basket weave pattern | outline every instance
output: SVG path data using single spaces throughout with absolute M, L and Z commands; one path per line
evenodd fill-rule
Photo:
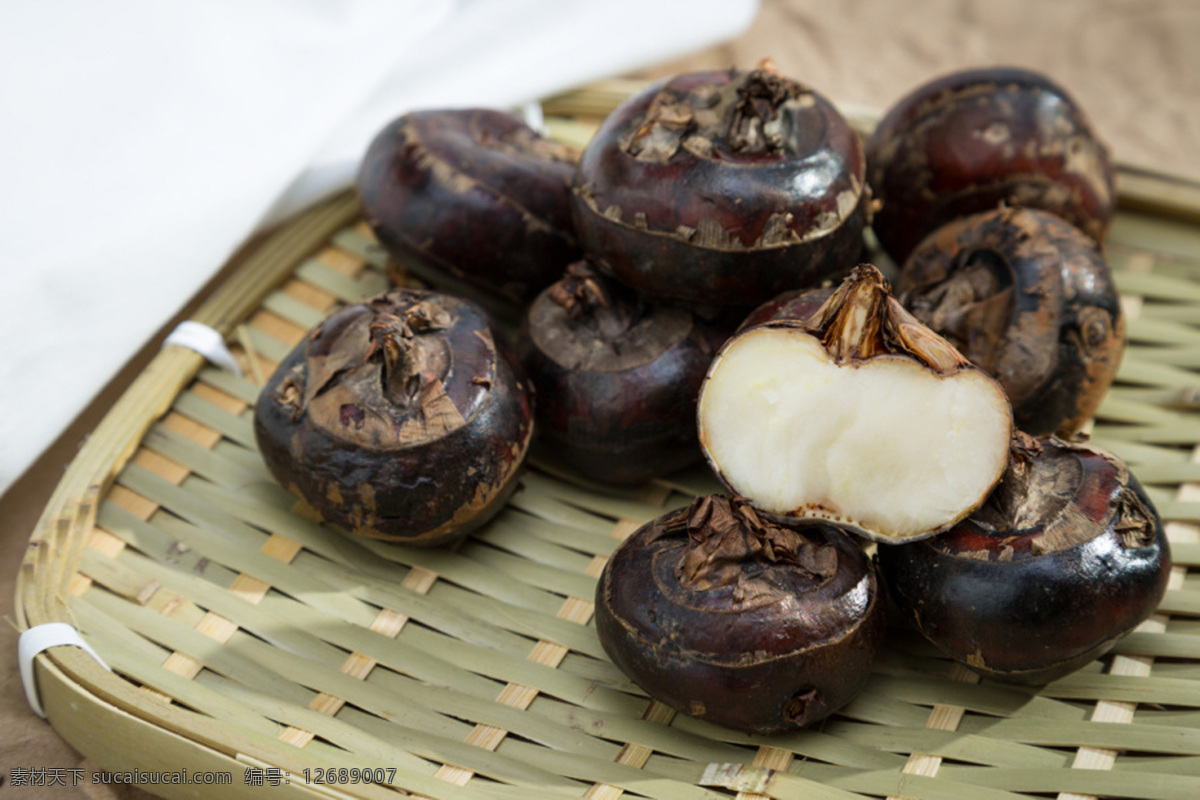
M 73 728 L 59 687 L 69 685 L 162 743 L 163 758 L 273 768 L 291 775 L 280 793 L 388 797 L 409 793 L 432 798 L 804 798 L 1132 798 L 1194 800 L 1200 796 L 1200 314 L 1200 227 L 1159 216 L 1122 212 L 1108 246 L 1127 316 L 1130 342 L 1118 379 L 1091 429 L 1093 441 L 1127 459 L 1166 519 L 1176 565 L 1160 611 L 1102 659 L 1046 687 L 1022 688 L 979 680 L 906 630 L 893 630 L 863 694 L 816 729 L 765 739 L 716 728 L 652 702 L 607 661 L 590 624 L 595 580 L 610 552 L 639 525 L 716 484 L 700 469 L 632 491 L 604 490 L 533 465 L 497 520 L 453 550 L 412 549 L 350 538 L 321 523 L 268 475 L 255 448 L 251 418 L 259 387 L 280 359 L 332 309 L 385 289 L 384 258 L 346 195 L 314 209 L 269 241 L 203 311 L 200 320 L 229 334 L 246 378 L 202 366 L 196 354 L 168 347 L 130 392 L 72 467 L 34 534 L 19 582 L 21 625 L 70 621 L 113 669 L 108 674 L 75 649 L 59 648 L 39 657 L 43 696 L 55 727 Z M 390 785 L 306 782 L 303 769 L 389 769 Z M 72 731 L 80 749 L 109 752 L 85 732 Z M 128 746 L 126 766 L 139 765 L 138 746 Z

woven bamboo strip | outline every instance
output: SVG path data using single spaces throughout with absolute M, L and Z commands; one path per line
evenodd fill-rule
M 336 293 L 294 278 L 264 299 L 263 308 L 286 317 L 301 329 L 313 326 L 329 313 L 338 297 Z M 346 281 L 336 287 L 345 291 L 348 284 L 358 287 L 357 276 L 362 273 L 365 262 L 327 248 L 316 257 L 306 262 L 326 275 L 335 275 Z M 406 615 L 383 607 L 369 626 L 370 630 L 395 638 L 408 620 Z M 341 671 L 359 679 L 366 679 L 377 662 L 358 653 L 352 653 L 341 666 Z M 411 570 L 400 585 L 421 593 L 427 592 L 437 578 L 434 574 L 423 570 Z M 337 713 L 345 703 L 341 698 L 322 691 L 310 702 L 308 707 L 331 716 Z M 313 737 L 311 732 L 290 726 L 279 733 L 280 740 L 302 748 L 310 743 Z M 294 330 L 283 329 L 283 334 L 293 340 L 297 338 Z M 349 290 L 356 300 L 362 293 Z M 298 552 L 298 546 L 287 560 L 291 561 Z M 268 362 L 264 369 L 273 369 L 275 364 Z M 280 333 L 277 325 L 275 335 Z
M 769 745 L 760 747 L 751 764 L 753 768 L 768 770 L 773 772 L 786 771 L 793 761 L 795 755 L 790 751 Z M 736 795 L 736 800 L 760 800 L 769 796 L 761 792 L 742 790 Z
M 499 590 L 500 595 L 526 606 L 538 607 L 540 595 L 530 593 L 524 585 L 502 584 L 497 582 L 502 576 L 492 572 L 482 573 L 465 569 L 468 565 L 461 560 L 455 561 L 449 560 L 446 554 L 422 554 L 409 559 L 416 566 L 421 566 L 423 561 L 428 562 L 427 568 L 437 566 L 439 571 L 452 575 L 459 581 L 488 591 Z M 386 585 L 363 581 L 362 573 L 354 571 L 364 566 L 366 574 L 379 573 L 381 578 L 386 577 L 386 570 L 381 570 L 380 565 L 356 561 L 353 570 L 345 572 L 345 585 L 339 584 L 347 591 L 363 591 L 365 597 L 387 604 L 404 601 L 386 593 Z M 505 621 L 510 626 L 521 619 L 528 619 L 528 625 L 521 626 L 523 631 L 552 628 L 548 619 L 527 617 L 512 609 L 504 611 Z M 454 600 L 461 592 L 451 587 L 445 587 L 442 597 L 449 601 L 449 606 L 462 608 L 459 619 L 465 619 L 474 600 L 468 596 L 459 601 Z M 443 627 L 449 622 L 448 613 L 452 613 L 450 608 L 444 605 L 425 607 L 424 614 L 437 613 L 437 623 Z M 336 555 L 350 552 L 342 542 L 332 541 L 325 543 L 318 540 L 312 543 L 318 547 L 342 548 L 342 553 L 330 548 L 327 553 Z M 476 639 L 488 635 L 488 629 L 477 629 L 470 630 L 469 635 Z M 328 573 L 325 579 L 336 578 L 337 572 L 322 564 Z M 558 632 L 569 632 L 574 629 L 557 627 Z M 289 535 L 298 536 L 296 529 L 289 529 Z M 408 603 L 407 613 L 412 613 L 412 602 Z M 584 647 L 590 646 L 590 642 L 585 642 Z M 328 531 L 321 531 L 327 537 Z
M 966 709 L 960 706 L 936 704 L 930 712 L 926 727 L 934 730 L 955 731 L 963 719 Z M 909 775 L 919 775 L 932 777 L 936 775 L 942 762 L 942 756 L 920 752 L 914 752 L 907 761 L 902 772 Z M 978 683 L 978 675 L 957 664 L 950 677 L 954 681 Z M 887 800 L 906 800 L 903 796 L 891 794 Z
M 1174 303 L 1200 300 L 1200 287 L 1192 280 L 1157 274 L 1147 271 L 1157 258 L 1148 251 L 1139 251 L 1129 255 L 1122 270 L 1115 272 L 1114 278 L 1117 288 L 1124 296 L 1127 315 L 1135 319 L 1140 316 L 1133 303 L 1140 305 L 1148 300 L 1162 300 Z
M 264 741 L 263 733 L 273 733 L 277 726 L 266 719 L 248 717 L 244 705 L 227 699 L 221 692 L 207 692 L 201 688 L 198 682 L 185 680 L 174 674 L 156 667 L 157 673 L 142 674 L 138 671 L 162 661 L 161 655 L 156 658 L 152 655 L 129 660 L 121 649 L 112 652 L 114 667 L 125 673 L 153 682 L 160 690 L 194 707 L 216 707 L 218 718 L 223 720 L 225 741 L 236 735 L 245 744 L 250 741 Z M 319 764 L 338 766 L 364 766 L 364 761 L 356 759 L 348 760 L 334 751 L 325 751 Z M 114 617 L 101 617 L 98 624 L 105 632 L 118 632 L 124 629 Z M 400 767 L 400 780 L 409 785 L 419 784 L 419 773 L 408 774 L 406 768 Z M 149 647 L 143 638 L 132 637 L 124 641 L 133 650 L 141 650 Z M 85 622 L 96 618 L 91 606 L 82 606 L 80 619 Z M 263 723 L 258 732 L 247 732 L 245 725 L 253 719 L 258 719 Z M 269 679 L 269 672 L 260 670 L 256 673 L 264 679 Z M 160 618 L 154 614 L 147 614 L 147 618 Z
M 1068 699 L 1098 701 L 1107 699 L 1139 703 L 1153 703 L 1195 707 L 1200 701 L 1191 680 L 1152 676 L 1126 675 L 1080 671 L 1038 690 L 1046 696 Z
M 380 633 L 393 639 L 397 637 L 409 618 L 404 614 L 384 608 L 369 627 L 373 632 Z M 352 653 L 341 666 L 341 672 L 364 681 L 378 664 L 375 660 L 357 653 Z M 422 570 L 412 570 L 400 585 L 419 593 L 427 593 L 437 578 L 435 574 Z M 327 692 L 322 692 L 309 703 L 309 707 L 333 717 L 345 704 L 345 700 Z M 289 727 L 278 736 L 282 740 L 301 748 L 310 743 L 314 736 L 312 732 L 293 727 Z
M 983 765 L 1015 767 L 1021 766 L 1062 767 L 1069 763 L 1068 757 L 1057 749 L 974 734 L 968 734 L 960 730 L 940 730 L 929 727 L 915 728 L 888 727 L 839 721 L 827 727 L 839 737 L 845 737 L 880 750 L 898 753 L 920 752 L 939 756 L 943 758 Z
M 253 325 L 239 326 L 245 342 L 255 352 L 261 374 L 270 375 L 269 365 L 281 361 L 287 354 L 290 348 L 286 343 L 272 335 L 263 332 L 260 328 Z
M 30 551 L 22 566 L 22 587 L 35 591 L 39 584 L 29 578 L 41 561 L 43 569 L 52 553 L 79 547 L 81 543 L 72 541 L 75 531 L 90 531 L 89 525 L 69 525 L 79 512 L 89 513 L 104 487 L 95 484 L 95 475 L 113 476 L 135 451 L 141 435 L 153 420 L 158 419 L 180 389 L 198 369 L 203 357 L 183 348 L 171 347 L 160 353 L 152 367 L 140 376 L 94 431 L 53 492 L 31 540 Z M 302 215 L 299 224 L 266 241 L 248 262 L 253 269 L 240 270 L 196 312 L 193 319 L 227 333 L 235 322 L 255 308 L 267 291 L 286 277 L 299 253 L 310 250 L 353 215 L 358 207 L 353 199 L 341 198 Z M 18 594 L 16 612 L 32 624 L 61 618 L 63 609 L 58 597 L 23 591 Z M 64 585 L 65 575 L 55 585 Z
M 562 95 L 546 98 L 542 103 L 544 114 L 573 118 L 591 118 L 599 120 L 609 113 L 626 98 L 648 85 L 646 81 L 631 79 L 612 79 L 595 82 Z
M 1147 800 L 1192 800 L 1200 784 L 1194 775 L 1176 775 L 1142 771 L 1112 771 L 1093 769 L 1057 770 L 1007 769 L 988 771 L 977 769 L 956 767 L 947 769 L 947 774 L 955 780 L 974 786 L 994 785 L 1017 791 L 1041 793 L 1059 791 L 1059 797 L 1110 797 L 1143 798 Z
M 644 744 L 625 741 L 615 759 L 620 765 L 643 768 L 655 749 Z M 642 721 L 655 725 L 668 726 L 675 717 L 674 710 L 652 699 L 641 716 Z M 597 781 L 588 789 L 585 796 L 590 800 L 616 800 L 624 794 L 624 790 L 616 785 Z M 619 520 L 612 528 L 609 538 L 619 543 L 635 532 L 640 526 L 640 522 L 629 520 Z M 594 555 L 588 570 L 593 577 L 599 577 L 607 559 Z
M 1133 721 L 1136 705 L 1133 701 L 1102 700 L 1097 703 L 1091 719 L 1103 723 L 1129 723 Z M 1072 765 L 1075 769 L 1109 770 L 1114 767 L 1118 753 L 1115 749 L 1085 748 L 1079 750 Z M 1114 658 L 1110 675 L 1145 677 L 1150 675 L 1153 663 L 1152 658 L 1126 655 L 1118 655 Z M 1168 617 L 1159 613 L 1138 628 L 1139 632 L 1147 634 L 1165 633 Z M 1172 539 L 1200 541 L 1196 527 L 1171 524 L 1168 531 Z M 1186 573 L 1186 568 L 1175 566 L 1172 571 L 1169 584 L 1173 589 L 1182 586 Z M 1059 796 L 1061 800 L 1089 800 L 1097 795 L 1083 795 L 1064 793 Z M 1180 489 L 1182 493 L 1200 497 L 1200 486 L 1186 485 Z M 1200 460 L 1200 447 L 1195 450 L 1195 457 Z M 1200 697 L 1195 701 L 1200 705 Z
M 1127 359 L 1122 361 L 1117 374 L 1117 379 L 1125 383 L 1175 388 L 1182 390 L 1193 390 L 1198 383 L 1195 373 L 1171 365 L 1142 362 Z
M 1133 656 L 1195 660 L 1200 657 L 1200 643 L 1195 636 L 1158 632 L 1141 632 L 1135 631 L 1117 643 L 1113 650 L 1114 654 Z
M 1036 697 L 1031 697 L 1032 692 L 1024 687 L 1009 686 L 993 682 L 978 684 L 953 679 L 950 673 L 958 672 L 958 665 L 949 661 L 946 665 L 946 675 L 891 675 L 876 673 L 866 689 L 915 705 L 928 707 L 935 705 L 960 706 L 978 712 L 1006 717 L 1026 716 L 1059 721 L 1081 719 L 1083 715 L 1076 705 L 1060 702 L 1039 692 Z M 917 715 L 922 726 L 926 720 L 926 714 L 922 712 Z
M 1191 615 L 1195 616 L 1200 615 L 1200 591 L 1169 588 L 1159 609 L 1161 610 Z M 1178 565 L 1195 565 L 1196 540 L 1192 538 L 1184 539 L 1185 532 L 1180 532 L 1179 537 L 1179 545 L 1175 548 L 1181 551 L 1186 558 L 1189 554 L 1194 557 L 1190 560 L 1185 558 L 1176 558 L 1174 563 Z M 1185 546 L 1191 544 L 1191 548 L 1185 549 Z
M 1134 727 L 1113 725 L 1095 720 L 1073 723 L 1002 719 L 980 721 L 960 727 L 961 732 L 985 735 L 997 740 L 1052 747 L 1069 747 L 1073 744 L 1105 749 L 1135 749 L 1150 752 L 1196 755 L 1200 740 L 1193 732 L 1175 727 L 1149 724 Z
M 1154 348 L 1135 348 L 1135 356 L 1153 363 L 1163 363 L 1189 369 L 1193 369 L 1200 366 L 1200 348 L 1193 344 L 1189 344 L 1185 346 L 1165 346 Z
M 178 486 L 186 477 L 189 471 L 177 462 L 142 448 L 130 462 L 130 468 L 145 468 L 146 472 L 157 476 L 167 483 Z M 196 623 L 197 630 L 220 642 L 226 642 L 237 628 L 236 623 L 226 618 L 209 613 Z M 186 678 L 194 678 L 204 666 L 201 662 L 183 653 L 173 652 L 164 660 L 163 667 Z M 253 577 L 240 575 L 230 589 L 250 602 L 257 602 L 268 591 L 269 585 Z M 285 563 L 295 556 L 299 549 L 291 543 L 273 538 L 264 543 L 262 552 Z M 231 413 L 240 413 L 246 405 L 235 398 L 213 391 L 201 391 L 201 395 L 209 402 Z M 141 509 L 145 520 L 158 511 L 158 506 L 152 503 L 148 512 L 145 498 L 132 489 L 129 495 L 124 495 L 128 510 Z M 180 426 L 186 430 L 190 439 L 202 444 L 214 443 L 221 437 L 215 432 L 200 426 Z M 153 603 L 153 593 L 139 594 L 139 600 L 145 603 Z M 165 701 L 171 699 L 154 691 L 155 698 Z M 116 554 L 109 550 L 108 557 L 113 558 Z M 103 530 L 98 528 L 97 533 L 104 534 Z
M 942 774 L 935 778 L 889 772 L 852 771 L 839 767 L 814 763 L 805 765 L 797 777 L 804 777 L 821 784 L 859 793 L 874 795 L 891 790 L 902 790 L 907 798 L 950 800 L 996 798 L 1031 800 L 1052 793 L 1076 789 L 1098 792 L 1105 797 L 1137 798 L 1147 800 L 1190 800 L 1196 796 L 1197 778 L 1187 774 L 1157 774 L 1142 770 L 1120 770 L 1114 771 L 1055 769 L 1021 769 L 946 765 Z M 780 775 L 772 787 L 771 796 L 804 798 L 803 788 L 789 786 L 792 775 Z
M 1177 423 L 1169 425 L 1154 424 L 1150 425 L 1129 425 L 1117 427 L 1105 428 L 1105 435 L 1110 438 L 1135 439 L 1144 442 L 1168 445 L 1186 446 L 1200 436 L 1200 422 L 1192 421 L 1186 424 Z
M 228 447 L 203 447 L 192 440 L 179 434 L 165 425 L 158 425 L 147 432 L 144 442 L 147 451 L 158 454 L 179 464 L 186 464 L 191 474 L 198 475 L 209 481 L 231 488 L 243 486 L 265 478 L 266 474 L 259 459 L 235 461 L 234 450 Z M 150 468 L 149 471 L 161 474 L 161 469 Z
M 702 783 L 739 790 L 748 787 L 779 800 L 843 800 L 863 796 L 899 795 L 920 800 L 958 800 L 969 797 L 978 800 L 1033 800 L 1029 796 L 982 785 L 906 773 L 899 771 L 854 771 L 827 765 L 805 763 L 799 770 L 788 773 L 752 769 L 739 765 L 723 765 L 723 769 L 711 768 L 702 778 Z
M 536 688 L 509 682 L 501 692 L 496 701 L 521 709 L 527 708 L 539 694 Z M 530 652 L 529 660 L 556 669 L 568 652 L 563 646 L 540 640 Z M 486 749 L 495 749 L 503 742 L 508 732 L 495 726 L 477 725 L 468 737 L 467 742 Z M 584 625 L 590 620 L 593 609 L 592 603 L 569 596 L 560 608 L 558 616 Z M 651 751 L 641 746 L 625 745 L 615 759 L 618 764 L 642 768 Z M 436 773 L 439 778 L 464 786 L 473 776 L 473 771 L 448 765 Z M 618 787 L 608 784 L 595 784 L 588 792 L 588 797 L 605 798 L 617 798 L 622 792 Z M 637 522 L 622 521 L 613 528 L 613 538 L 622 539 L 638 526 Z M 594 580 L 603 568 L 604 559 L 593 555 L 584 572 Z M 657 720 L 662 716 L 662 709 L 655 711 L 657 704 L 652 704 L 644 719 Z M 664 721 L 668 722 L 672 714 L 668 714 Z
M 277 677 L 272 677 L 271 671 L 262 667 L 255 668 L 249 667 L 237 671 L 228 653 L 219 653 L 217 662 L 222 672 L 238 674 L 240 678 L 239 685 L 243 684 L 252 686 L 257 683 L 262 691 L 274 694 L 280 687 Z M 275 702 L 265 706 L 266 698 L 265 694 L 249 695 L 229 685 L 217 682 L 224 694 L 235 693 L 244 703 L 249 703 L 276 718 L 294 719 L 303 713 L 300 702 L 294 701 L 286 707 Z M 408 738 L 417 738 L 422 734 L 415 728 Z M 396 740 L 398 731 L 393 731 L 391 739 Z M 380 703 L 377 707 L 386 708 L 388 703 Z M 176 631 L 177 635 L 185 630 L 181 628 Z M 446 742 L 442 742 L 441 747 L 447 747 Z M 411 747 L 420 750 L 414 743 Z M 400 708 L 412 708 L 406 705 Z
M 1183 320 L 1172 320 L 1161 316 L 1161 303 L 1147 304 L 1143 296 L 1142 311 L 1136 318 L 1128 321 L 1127 330 L 1130 339 L 1137 342 L 1164 345 L 1194 345 L 1200 342 L 1200 331 Z M 1153 349 L 1140 349 L 1136 351 L 1140 356 L 1148 355 Z
M 531 725 L 528 716 L 501 713 L 503 707 L 487 702 L 473 703 L 452 692 L 421 684 L 393 673 L 382 674 L 374 671 L 368 680 L 346 675 L 334 653 L 318 668 L 311 662 L 289 660 L 279 663 L 278 653 L 269 645 L 243 633 L 227 648 L 209 651 L 208 664 L 221 674 L 268 693 L 278 693 L 280 679 L 302 686 L 319 687 L 326 693 L 337 693 L 359 706 L 370 708 L 377 714 L 417 730 L 455 737 L 455 731 L 465 734 L 465 723 L 453 722 L 451 718 L 481 718 L 492 724 L 512 725 L 521 735 L 536 741 L 565 745 L 574 750 L 587 751 L 587 738 L 573 734 L 571 728 Z M 151 618 L 138 626 L 139 631 L 158 640 L 175 639 L 189 635 L 187 631 L 164 628 L 164 623 Z M 199 641 L 192 635 L 191 642 Z M 150 629 L 147 624 L 159 626 Z
M 535 473 L 530 473 L 523 480 L 523 492 L 551 492 L 557 500 L 595 514 L 643 523 L 650 521 L 664 512 L 663 505 L 670 497 L 660 496 L 656 502 L 641 501 L 634 493 L 621 493 L 609 487 L 603 495 L 582 490 L 570 484 Z
M 625 743 L 615 759 L 619 764 L 641 768 L 645 765 L 655 748 L 642 744 Z M 669 725 L 675 715 L 674 710 L 656 701 L 651 701 L 641 717 L 643 721 L 659 725 Z M 624 790 L 617 786 L 605 783 L 595 783 L 588 790 L 585 796 L 589 800 L 616 800 L 624 794 Z
M 500 692 L 496 702 L 518 709 L 526 709 L 538 695 L 538 688 L 510 682 Z M 566 647 L 546 641 L 538 641 L 528 655 L 529 660 L 547 667 L 556 668 L 568 652 Z M 466 739 L 468 744 L 490 750 L 496 749 L 507 735 L 509 731 L 490 725 L 476 725 Z M 563 603 L 558 613 L 559 617 L 581 625 L 587 623 L 592 613 L 592 603 L 569 596 Z M 435 774 L 443 780 L 464 786 L 474 775 L 473 771 L 457 766 L 446 765 Z
M 792 752 L 797 760 L 828 762 L 863 770 L 884 769 L 901 769 L 904 763 L 904 757 L 882 751 L 866 737 L 860 736 L 857 731 L 851 731 L 844 735 L 826 733 L 829 727 L 828 723 L 819 730 L 812 730 L 776 737 L 772 746 Z
M 195 525 L 173 516 L 164 515 L 157 523 L 158 528 L 176 541 L 194 550 L 209 562 L 225 564 L 234 572 L 240 571 L 244 577 L 235 580 L 230 590 L 250 602 L 257 603 L 262 599 L 259 584 L 284 588 L 292 595 L 329 614 L 367 625 L 370 618 L 352 598 L 333 594 L 328 583 L 287 568 L 300 552 L 300 544 L 290 538 L 276 534 L 265 536 L 250 536 L 240 541 L 230 541 L 212 532 L 211 521 Z M 155 480 L 152 475 L 131 469 L 125 472 L 122 479 L 146 487 Z M 256 547 L 251 544 L 260 540 L 262 544 Z M 245 586 L 249 591 L 242 591 L 237 586 Z
M 1131 701 L 1105 700 L 1098 702 L 1091 715 L 1093 721 L 1105 723 L 1132 723 L 1137 705 Z M 1084 747 L 1078 750 L 1072 764 L 1072 769 L 1112 770 L 1117 762 L 1118 750 Z M 1111 675 L 1149 677 L 1153 666 L 1153 658 L 1118 654 L 1114 657 L 1109 671 Z M 1130 278 L 1150 276 L 1154 267 L 1154 259 L 1144 253 L 1129 257 L 1125 265 L 1126 286 L 1131 283 Z M 1131 296 L 1125 293 L 1122 299 L 1122 308 L 1127 318 L 1134 322 L 1139 319 L 1145 307 L 1142 295 Z M 1160 612 L 1142 624 L 1138 630 L 1142 633 L 1165 633 L 1168 617 Z M 1167 535 L 1172 540 L 1196 540 L 1198 528 L 1168 524 Z M 1181 589 L 1186 573 L 1186 567 L 1174 566 L 1167 586 L 1172 589 Z M 1184 484 L 1179 490 L 1179 498 L 1188 501 L 1200 498 L 1200 484 Z M 1059 800 L 1095 800 L 1096 794 L 1086 795 L 1065 791 L 1059 795 Z M 1193 450 L 1192 462 L 1200 462 L 1200 445 Z M 1178 293 L 1198 288 L 1192 285 L 1186 287 L 1174 286 Z M 1141 288 L 1146 289 L 1146 281 Z
M 1194 262 L 1200 261 L 1200 242 L 1194 234 L 1194 228 L 1180 225 L 1166 217 L 1137 213 L 1122 213 L 1115 217 L 1109 231 L 1110 252 L 1117 256 L 1134 251 L 1142 251 Z M 1145 277 L 1146 286 L 1157 286 L 1170 279 L 1169 276 Z M 1177 287 L 1189 293 L 1189 299 L 1195 300 L 1195 285 L 1191 287 Z M 1158 291 L 1138 292 L 1159 295 Z M 1126 290 L 1119 282 L 1118 288 Z
M 1140 423 L 1149 423 L 1159 426 L 1167 426 L 1175 424 L 1190 422 L 1190 415 L 1175 409 L 1164 408 L 1155 404 L 1128 399 L 1123 399 L 1119 395 L 1106 397 L 1101 412 L 1106 422 L 1110 423 L 1119 422 L 1135 424 Z
M 667 710 L 639 695 L 631 698 L 629 710 L 591 710 L 543 696 L 531 707 L 538 715 L 559 725 L 591 731 L 609 741 L 622 743 L 613 757 L 617 758 L 626 746 L 645 748 L 657 754 L 699 763 L 735 760 L 747 752 L 740 746 L 726 744 L 713 739 L 681 732 L 670 724 L 672 717 Z

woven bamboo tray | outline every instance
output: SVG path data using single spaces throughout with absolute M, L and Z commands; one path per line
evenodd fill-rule
M 1116 384 L 1097 416 L 1091 436 L 1130 462 L 1167 521 L 1176 564 L 1160 611 L 1103 659 L 1044 688 L 1019 688 L 978 680 L 906 631 L 893 631 L 863 694 L 815 730 L 759 739 L 706 725 L 650 701 L 606 660 L 590 624 L 594 579 L 619 540 L 645 521 L 716 486 L 701 470 L 623 493 L 589 486 L 533 464 L 508 507 L 491 525 L 454 550 L 415 550 L 349 539 L 316 522 L 269 478 L 256 451 L 250 420 L 259 386 L 278 360 L 331 309 L 384 289 L 383 260 L 348 193 L 309 210 L 265 241 L 193 317 L 225 334 L 248 375 L 243 379 L 207 366 L 198 354 L 176 346 L 164 348 L 97 427 L 66 473 L 33 534 L 18 579 L 17 612 L 21 629 L 56 621 L 73 625 L 112 669 L 111 673 L 77 647 L 52 647 L 36 659 L 37 684 L 49 720 L 66 741 L 107 770 L 229 772 L 233 783 L 211 791 L 223 798 L 253 795 L 533 799 L 594 798 L 841 800 L 894 797 L 934 800 L 1103 797 L 1197 800 L 1200 790 L 1200 186 L 1124 168 L 1120 176 L 1123 205 L 1108 248 L 1129 320 L 1130 345 Z M 577 144 L 631 87 L 618 82 L 551 100 L 544 104 L 553 133 Z M 148 786 L 166 797 L 197 797 L 205 786 Z

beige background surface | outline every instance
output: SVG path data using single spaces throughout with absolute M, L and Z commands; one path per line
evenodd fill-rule
M 933 75 L 961 67 L 1006 64 L 1042 70 L 1074 94 L 1121 161 L 1200 178 L 1200 4 L 1184 0 L 906 0 L 897 3 L 875 0 L 766 0 L 751 30 L 726 45 L 660 66 L 646 73 L 658 75 L 702 67 L 748 66 L 769 55 L 783 72 L 808 84 L 837 102 L 884 108 Z
M 973 0 L 766 0 L 751 31 L 727 44 L 641 73 L 658 76 L 691 69 L 748 66 L 769 55 L 785 73 L 806 82 L 838 103 L 883 108 L 932 75 L 960 67 L 1002 63 L 1039 69 L 1059 81 L 1081 101 L 1119 160 L 1175 175 L 1200 177 L 1200 4 L 1184 0 L 1008 0 L 1004 2 Z M 0 609 L 11 618 L 15 577 L 29 532 L 66 462 L 106 408 L 158 347 L 153 342 L 111 383 L 96 403 L 65 433 L 47 455 L 0 500 Z M 75 768 L 81 758 L 26 706 L 16 664 L 16 633 L 10 624 L 0 628 L 0 773 L 6 782 L 13 767 Z M 136 790 L 119 791 L 87 785 L 74 789 L 0 786 L 0 794 L 23 797 L 146 797 Z

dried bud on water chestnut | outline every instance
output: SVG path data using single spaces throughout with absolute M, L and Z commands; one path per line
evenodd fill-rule
M 399 289 L 339 310 L 319 325 L 282 361 L 262 391 L 255 408 L 255 435 L 267 467 L 279 482 L 314 508 L 324 518 L 362 536 L 413 545 L 437 545 L 456 541 L 497 513 L 513 490 L 533 433 L 531 400 L 514 357 L 497 344 L 482 310 L 468 302 L 442 293 Z
M 1114 379 L 1124 350 L 1124 321 L 1111 271 L 1099 246 L 1075 227 L 1050 213 L 1032 209 L 999 208 L 950 222 L 925 239 L 913 252 L 897 279 L 897 295 L 914 316 L 953 343 L 966 357 L 998 379 L 1008 393 L 1017 427 L 1031 435 L 1074 434 L 1092 417 Z
M 571 215 L 570 186 L 578 153 L 541 136 L 512 115 L 488 109 L 433 109 L 411 112 L 395 120 L 380 131 L 367 150 L 356 179 L 365 219 L 383 246 L 406 267 L 440 287 L 457 291 L 464 286 L 521 306 L 559 277 L 565 264 L 580 257 Z
M 1051 438 L 1016 436 L 1009 470 L 989 500 L 968 518 L 935 538 L 878 549 L 879 566 L 895 603 L 927 639 L 950 656 L 983 675 L 1009 682 L 1044 683 L 1060 678 L 1108 651 L 1120 639 L 1152 614 L 1165 593 L 1171 556 L 1161 521 L 1143 489 L 1121 460 L 1098 448 Z
M 543 292 L 528 310 L 517 347 L 535 389 L 541 451 L 583 477 L 607 483 L 628 484 L 643 482 L 701 460 L 695 421 L 696 398 L 707 367 L 720 342 L 716 327 L 684 308 L 647 298 L 579 262 L 570 266 L 561 279 Z
M 1044 209 L 1062 217 L 1098 241 L 1103 240 L 1115 208 L 1114 170 L 1109 152 L 1076 100 L 1048 77 L 1027 69 L 998 67 L 958 71 L 925 83 L 894 104 L 875 129 L 867 142 L 868 181 L 882 204 L 871 223 L 882 247 L 900 264 L 923 237 L 954 218 L 991 209 L 1002 203 Z
M 861 549 L 837 529 L 828 525 L 789 526 L 761 519 L 747 502 L 706 495 L 684 509 L 669 513 L 641 527 L 611 556 L 597 584 L 595 622 L 600 641 L 615 664 L 651 696 L 681 712 L 741 731 L 764 734 L 781 732 L 818 722 L 847 703 L 864 686 L 883 637 L 883 607 L 873 566 Z
M 865 185 L 862 149 L 856 135 L 834 105 L 813 90 L 764 65 L 755 70 L 689 73 L 658 83 L 630 97 L 608 116 L 581 157 L 574 193 L 577 228 L 586 253 L 603 270 L 641 291 L 698 303 L 753 306 L 786 289 L 812 285 L 850 269 L 861 253 L 870 200 Z
M 712 467 L 731 492 L 750 499 L 760 511 L 779 518 L 821 519 L 835 522 L 875 540 L 895 542 L 927 537 L 956 523 L 984 501 L 1004 471 L 1012 428 L 1010 403 L 998 383 L 907 312 L 891 294 L 887 283 L 875 266 L 858 266 L 819 310 L 806 320 L 778 319 L 741 330 L 728 340 L 714 359 L 701 390 L 698 415 L 701 444 Z

